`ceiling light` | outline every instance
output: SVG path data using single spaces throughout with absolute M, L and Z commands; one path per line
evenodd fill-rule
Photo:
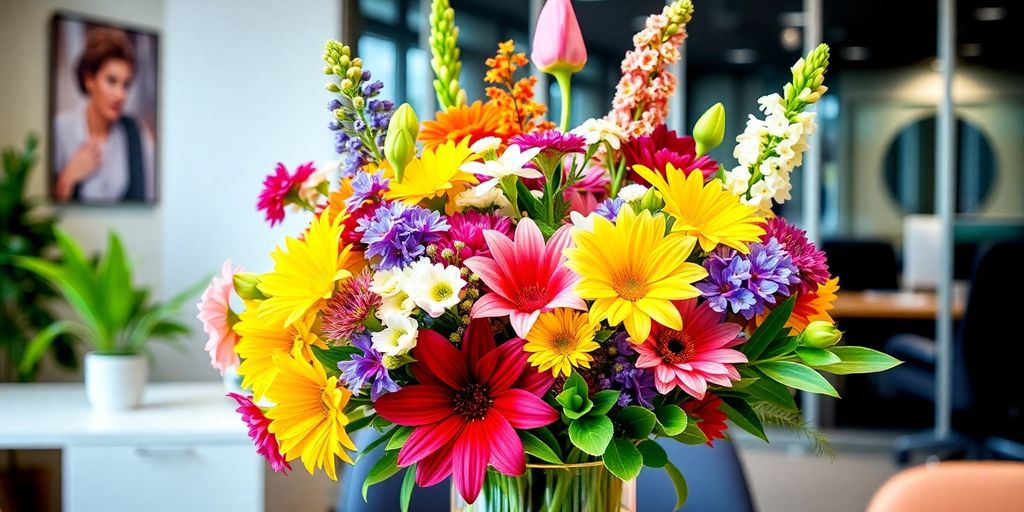
M 967 43 L 960 46 L 960 55 L 964 57 L 978 57 L 982 55 L 982 45 L 979 43 Z
M 870 49 L 863 46 L 849 46 L 841 49 L 841 55 L 844 60 L 851 61 L 863 61 L 868 59 L 870 55 Z
M 754 49 L 746 48 L 739 48 L 735 49 L 729 49 L 724 52 L 724 58 L 726 62 L 733 64 L 750 64 L 756 61 L 757 55 L 756 51 Z
M 1003 7 L 984 7 L 982 8 L 976 8 L 973 13 L 976 20 L 985 22 L 990 21 L 996 21 L 1004 19 L 1007 13 L 1006 9 Z
M 799 11 L 794 11 L 792 12 L 783 12 L 778 15 L 778 21 L 781 26 L 786 27 L 803 27 L 805 24 L 805 17 L 803 12 Z
M 780 42 L 783 48 L 790 52 L 800 47 L 802 38 L 800 29 L 793 27 L 787 27 L 782 30 L 780 34 Z

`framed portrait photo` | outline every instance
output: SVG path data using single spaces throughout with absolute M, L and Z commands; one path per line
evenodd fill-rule
M 49 159 L 50 195 L 55 203 L 105 205 L 130 204 L 153 204 L 157 201 L 158 131 L 159 41 L 156 31 L 117 24 L 59 11 L 52 19 L 51 38 L 49 117 L 50 149 Z

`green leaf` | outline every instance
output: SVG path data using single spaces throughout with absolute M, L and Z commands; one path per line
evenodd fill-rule
M 797 336 L 781 335 L 775 338 L 761 356 L 760 359 L 767 359 L 791 353 L 799 344 L 799 339 Z
M 764 378 L 759 380 L 747 388 L 746 393 L 753 398 L 770 403 L 788 410 L 796 410 L 797 406 L 794 399 L 793 394 L 787 387 L 769 378 Z
M 326 349 L 323 349 L 315 346 L 311 347 L 313 355 L 321 364 L 329 376 L 336 376 L 340 375 L 340 371 L 338 367 L 338 362 L 350 360 L 353 355 L 363 352 L 355 346 L 345 345 L 347 346 L 332 346 Z
M 620 395 L 620 391 L 616 390 L 604 390 L 596 393 L 592 399 L 593 406 L 588 414 L 595 415 L 606 415 L 616 403 Z
M 836 397 L 840 396 L 827 380 L 816 371 L 802 364 L 786 361 L 772 361 L 772 362 L 757 363 L 757 367 L 769 377 L 778 382 L 796 389 Z
M 547 225 L 546 212 L 543 204 L 537 198 L 533 196 L 531 192 L 521 180 L 517 180 L 516 186 L 518 197 L 518 201 L 531 219 L 535 221 L 538 225 L 542 222 Z
M 564 462 L 552 448 L 538 437 L 527 431 L 519 430 L 518 433 L 524 447 L 525 452 L 551 464 L 563 464 Z
M 546 444 L 561 458 L 562 448 L 561 444 L 555 436 L 547 427 L 540 427 L 530 431 Z
M 664 467 L 666 472 L 672 481 L 676 492 L 677 499 L 674 510 L 679 510 L 686 502 L 688 495 L 688 488 L 685 478 L 676 466 L 669 461 Z
M 690 420 L 683 432 L 675 436 L 672 436 L 673 439 L 684 444 L 691 445 L 700 445 L 708 442 L 708 438 L 699 427 L 698 421 Z
M 370 453 L 382 444 L 389 442 L 393 436 L 400 427 L 395 426 L 387 432 L 378 437 L 357 452 L 355 460 L 357 462 L 362 459 L 362 457 Z
M 613 475 L 624 481 L 632 480 L 638 476 L 643 466 L 643 458 L 640 452 L 637 448 L 631 441 L 619 438 L 615 438 L 608 445 L 603 455 L 603 460 L 606 467 Z
M 809 366 L 814 367 L 823 366 L 842 362 L 839 356 L 827 350 L 811 347 L 796 347 L 795 352 L 800 359 Z
M 570 441 L 583 452 L 593 456 L 601 456 L 605 451 L 612 438 L 614 431 L 612 421 L 606 416 L 586 416 L 573 421 L 569 426 L 568 431 Z
M 688 422 L 688 418 L 685 412 L 678 406 L 673 404 L 669 404 L 655 409 L 654 413 L 656 417 L 658 427 L 665 435 L 670 437 L 681 434 L 686 429 Z
M 903 362 L 882 352 L 864 347 L 852 346 L 837 346 L 830 349 L 842 362 L 819 368 L 820 370 L 839 375 L 879 372 L 892 368 Z
M 616 421 L 622 428 L 623 433 L 630 438 L 640 439 L 648 437 L 652 432 L 657 421 L 655 413 L 645 408 L 638 406 L 628 406 L 617 413 L 615 417 Z
M 349 423 L 345 427 L 346 432 L 350 434 L 357 431 L 370 425 L 374 418 L 374 416 L 364 416 L 357 418 L 350 418 Z
M 596 333 L 594 338 L 596 342 L 601 343 L 611 338 L 615 331 L 606 329 L 602 329 Z
M 593 403 L 588 397 L 589 392 L 587 384 L 583 378 L 574 372 L 566 379 L 563 391 L 556 396 L 556 400 L 563 408 L 563 412 L 566 417 L 572 420 L 580 418 L 590 412 L 593 407 Z
M 387 444 L 384 450 L 397 450 L 404 446 L 414 428 L 405 426 L 399 426 Z
M 643 465 L 650 467 L 659 468 L 668 463 L 668 459 L 666 451 L 662 448 L 660 444 L 653 440 L 648 439 L 639 443 L 637 447 L 643 458 Z
M 758 359 L 769 345 L 783 330 L 793 310 L 796 295 L 785 301 L 773 310 L 747 341 L 740 346 L 740 350 L 747 356 L 749 361 L 754 361 Z
M 395 474 L 399 471 L 397 464 L 398 450 L 392 451 L 385 451 L 381 458 L 376 462 L 367 475 L 362 486 L 362 498 L 367 502 L 367 494 L 369 487 L 386 480 Z
M 722 402 L 721 409 L 735 425 L 763 440 L 768 442 L 761 420 L 753 409 L 746 401 L 741 398 L 729 396 L 721 396 Z
M 408 512 L 411 501 L 411 496 L 415 486 L 415 474 L 416 466 L 415 464 L 408 467 L 405 472 L 402 483 L 400 495 L 400 506 L 401 512 Z
M 30 373 L 55 339 L 62 334 L 73 333 L 81 333 L 82 326 L 74 322 L 62 320 L 51 324 L 37 333 L 37 335 L 29 342 L 20 362 L 19 369 L 22 373 Z

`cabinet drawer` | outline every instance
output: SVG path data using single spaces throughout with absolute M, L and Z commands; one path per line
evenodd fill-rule
M 261 461 L 251 445 L 190 445 L 186 444 L 154 445 L 131 446 L 70 446 L 63 451 L 64 511 L 69 512 L 145 511 L 149 512 L 172 511 L 262 511 L 263 491 L 263 469 Z

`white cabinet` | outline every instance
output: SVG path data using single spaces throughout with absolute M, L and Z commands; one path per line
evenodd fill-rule
M 246 426 L 234 410 L 237 404 L 225 395 L 221 383 L 166 383 L 147 385 L 141 408 L 117 413 L 93 411 L 88 405 L 81 384 L 0 384 L 0 448 L 56 448 L 62 450 L 62 498 L 64 512 L 179 512 L 259 512 L 264 508 L 264 463 L 248 438 Z
M 146 511 L 150 512 L 175 511 L 257 511 L 262 508 L 263 480 L 261 461 L 250 445 L 207 445 L 182 443 L 169 445 L 101 446 L 71 446 L 63 450 L 64 512 Z M 239 487 L 244 482 L 257 482 L 257 486 Z

